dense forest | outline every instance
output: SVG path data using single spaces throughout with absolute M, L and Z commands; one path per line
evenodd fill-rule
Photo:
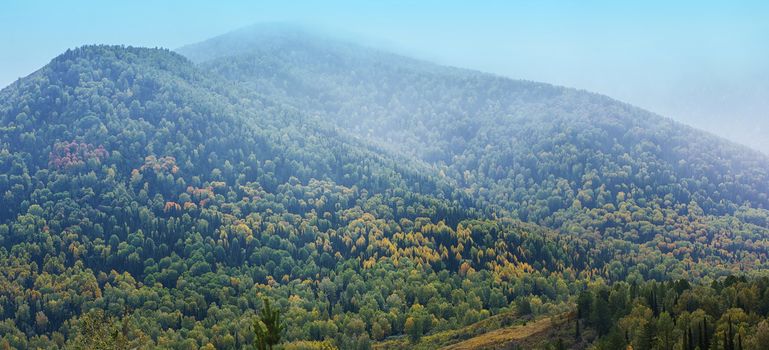
M 501 316 L 527 321 L 549 315 L 570 315 L 568 338 L 541 343 L 541 348 L 658 349 L 764 349 L 769 343 L 769 283 L 764 271 L 769 264 L 769 157 L 597 94 L 434 65 L 289 29 L 258 26 L 175 51 L 117 46 L 87 46 L 67 51 L 36 72 L 0 92 L 0 348 L 124 349 L 239 349 L 244 347 L 298 349 L 369 349 L 397 339 L 419 348 L 423 337 L 477 324 Z
M 580 293 L 577 302 L 578 323 L 592 326 L 602 337 L 596 344 L 596 349 L 622 349 L 630 345 L 634 349 L 723 349 L 727 350 L 766 349 L 769 344 L 769 281 L 766 277 L 750 281 L 731 276 L 721 281 L 715 281 L 708 285 L 691 286 L 686 280 L 641 282 L 634 280 L 629 283 L 619 282 L 610 287 L 605 285 L 596 285 Z M 579 329 L 580 325 L 575 324 L 575 331 Z
M 465 70 L 446 68 L 344 43 L 321 39 L 296 30 L 251 28 L 216 38 L 179 50 L 219 75 L 312 113 L 357 136 L 403 153 L 409 153 L 434 166 L 439 173 L 499 216 L 509 216 L 562 231 L 572 232 L 596 245 L 608 238 L 634 242 L 641 249 L 657 250 L 681 260 L 719 259 L 723 263 L 766 258 L 769 158 L 763 154 L 599 95 L 537 83 L 517 81 Z

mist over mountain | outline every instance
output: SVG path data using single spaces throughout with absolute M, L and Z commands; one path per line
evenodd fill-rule
M 472 71 L 442 67 L 371 49 L 311 35 L 299 29 L 255 26 L 180 49 L 185 54 L 203 67 L 235 82 L 318 115 L 329 124 L 431 163 L 473 195 L 503 207 L 522 219 L 561 227 L 585 210 L 603 208 L 607 203 L 621 208 L 624 196 L 635 205 L 635 199 L 645 199 L 641 206 L 657 205 L 669 209 L 695 201 L 707 214 L 732 215 L 742 205 L 765 208 L 769 205 L 766 185 L 769 172 L 769 158 L 755 151 L 600 95 L 539 83 L 513 80 Z M 217 52 L 215 58 L 197 52 Z
M 37 71 L 0 90 L 0 348 L 128 349 L 141 348 L 186 349 L 401 349 L 405 348 L 662 349 L 760 349 L 769 332 L 769 156 L 708 133 L 595 93 L 439 65 L 327 37 L 288 25 L 257 25 L 176 50 L 94 45 L 68 50 Z

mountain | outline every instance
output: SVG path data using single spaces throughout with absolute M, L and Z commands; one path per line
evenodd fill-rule
M 635 349 L 651 342 L 691 349 L 693 344 L 762 344 L 769 314 L 769 281 L 766 276 L 769 229 L 769 160 L 759 153 L 611 99 L 592 93 L 437 65 L 307 33 L 289 26 L 256 26 L 178 50 L 95 45 L 67 51 L 36 72 L 0 90 L 0 348 L 129 349 L 238 349 L 271 345 L 277 337 L 283 349 L 337 349 L 470 347 L 615 348 L 632 343 Z
M 424 161 L 500 216 L 510 216 L 587 239 L 602 251 L 630 250 L 641 256 L 692 262 L 711 259 L 739 268 L 742 261 L 766 260 L 769 196 L 769 156 L 598 94 L 540 83 L 509 79 L 479 72 L 441 66 L 319 36 L 300 29 L 258 25 L 178 49 L 204 69 L 321 118 L 326 124 L 364 140 Z M 622 243 L 603 248 L 607 241 Z M 618 273 L 624 277 L 630 264 Z M 700 272 L 691 272 L 686 277 L 697 277 Z
M 235 348 L 255 342 L 251 321 L 266 297 L 286 310 L 287 340 L 329 341 L 343 348 L 366 346 L 367 342 L 419 326 L 419 332 L 471 323 L 506 307 L 525 290 L 553 301 L 562 300 L 564 281 L 546 271 L 584 270 L 584 261 L 563 262 L 569 251 L 588 250 L 546 229 L 509 219 L 489 220 L 473 199 L 421 163 L 400 157 L 324 126 L 302 112 L 202 70 L 182 56 L 166 50 L 115 46 L 84 46 L 62 54 L 45 67 L 0 92 L 0 188 L 4 204 L 0 212 L 0 296 L 0 346 L 15 348 L 48 348 L 197 347 Z M 511 274 L 527 274 L 527 281 L 509 279 Z M 487 284 L 496 270 L 503 280 Z

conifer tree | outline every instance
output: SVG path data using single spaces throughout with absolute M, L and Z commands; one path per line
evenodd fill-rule
M 279 344 L 284 327 L 280 319 L 280 311 L 277 309 L 273 309 L 268 299 L 264 299 L 264 306 L 262 310 L 260 319 L 254 322 L 254 327 L 256 338 L 256 348 L 259 350 L 272 350 L 274 345 Z

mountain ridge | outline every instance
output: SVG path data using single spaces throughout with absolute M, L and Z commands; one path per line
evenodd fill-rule
M 290 46 L 298 43 L 334 52 L 341 48 L 353 48 L 361 52 L 360 56 L 368 55 L 394 59 L 400 63 L 410 65 L 423 70 L 432 70 L 443 73 L 447 72 L 458 73 L 470 76 L 481 76 L 488 79 L 499 79 L 518 84 L 529 84 L 543 88 L 567 92 L 573 94 L 586 94 L 637 110 L 661 120 L 675 123 L 677 127 L 689 128 L 716 138 L 723 142 L 732 144 L 752 153 L 758 152 L 769 160 L 769 155 L 732 140 L 678 121 L 673 118 L 655 113 L 604 94 L 594 92 L 576 87 L 571 87 L 524 79 L 519 79 L 485 71 L 435 63 L 429 60 L 410 57 L 404 54 L 396 53 L 374 46 L 324 33 L 321 29 L 319 33 L 311 33 L 318 28 L 307 25 L 301 25 L 294 23 L 261 23 L 241 28 L 200 42 L 185 45 L 173 50 L 199 64 L 229 56 L 249 56 L 260 50 L 268 51 L 277 47 Z M 240 46 L 234 51 L 228 46 L 236 41 Z M 208 47 L 200 48 L 205 45 L 218 45 L 218 49 L 212 50 Z
M 752 205 L 766 208 L 769 204 L 765 186 L 769 173 L 769 158 L 757 151 L 602 95 L 539 83 L 529 83 L 477 72 L 443 67 L 349 44 L 341 44 L 308 34 L 292 32 L 284 42 L 280 31 L 263 33 L 257 27 L 218 37 L 179 51 L 195 58 L 195 47 L 204 52 L 216 51 L 220 58 L 198 63 L 204 68 L 266 95 L 273 96 L 306 111 L 321 115 L 327 123 L 346 130 L 359 137 L 391 145 L 399 151 L 408 153 L 453 173 L 453 178 L 462 183 L 466 169 L 493 182 L 529 172 L 538 182 L 551 173 L 572 182 L 572 188 L 589 169 L 569 174 L 571 170 L 553 168 L 543 173 L 535 163 L 559 161 L 573 167 L 581 166 L 592 154 L 606 154 L 607 158 L 592 166 L 600 177 L 608 176 L 601 167 L 622 168 L 623 154 L 660 163 L 659 176 L 667 172 L 676 176 L 670 183 L 690 178 L 695 182 L 707 176 L 709 182 L 737 186 L 727 191 L 710 190 L 697 194 L 718 203 L 725 199 L 741 206 L 749 200 Z M 550 157 L 554 147 L 564 148 L 551 140 L 556 134 L 568 143 L 570 158 L 558 160 Z M 502 173 L 479 169 L 479 161 L 495 167 L 502 166 Z M 493 154 L 507 154 L 507 159 L 490 157 L 480 149 L 492 146 Z M 240 45 L 226 58 L 227 43 L 236 42 Z M 682 203 L 688 203 L 688 197 L 695 194 L 683 189 Z M 632 173 L 646 167 L 640 162 L 631 167 Z M 272 44 L 263 46 L 246 47 L 263 40 Z M 731 209 L 717 205 L 712 207 L 720 213 Z M 741 190 L 747 198 L 730 194 Z M 639 180 L 637 186 L 645 186 L 644 179 Z M 210 43 L 217 48 L 211 51 L 206 43 Z M 537 145 L 530 152 L 527 145 Z M 736 188 L 752 188 L 747 192 Z M 614 196 L 621 189 L 612 189 Z M 520 162 L 516 158 L 530 158 Z
M 407 335 L 396 346 L 417 346 L 425 333 L 450 337 L 432 340 L 445 345 L 498 328 L 514 328 L 539 316 L 577 313 L 551 332 L 573 348 L 583 348 L 612 331 L 622 339 L 617 321 L 635 308 L 648 307 L 649 319 L 663 318 L 661 311 L 680 313 L 700 301 L 686 281 L 705 285 L 723 300 L 741 283 L 734 275 L 760 277 L 769 265 L 769 220 L 766 157 L 601 95 L 437 66 L 345 45 L 325 45 L 324 40 L 285 40 L 268 32 L 273 44 L 228 57 L 227 45 L 197 48 L 219 57 L 200 64 L 170 50 L 96 45 L 67 51 L 41 69 L 0 92 L 0 192 L 4 205 L 0 209 L 0 347 L 23 348 L 205 348 L 237 349 L 255 343 L 254 322 L 267 300 L 283 315 L 285 347 L 320 349 L 368 349 L 372 342 Z M 758 277 L 752 285 L 752 300 L 769 295 Z M 584 336 L 571 336 L 571 321 L 583 326 Z M 556 339 L 530 339 L 554 347 Z M 466 326 L 470 333 L 441 332 Z

